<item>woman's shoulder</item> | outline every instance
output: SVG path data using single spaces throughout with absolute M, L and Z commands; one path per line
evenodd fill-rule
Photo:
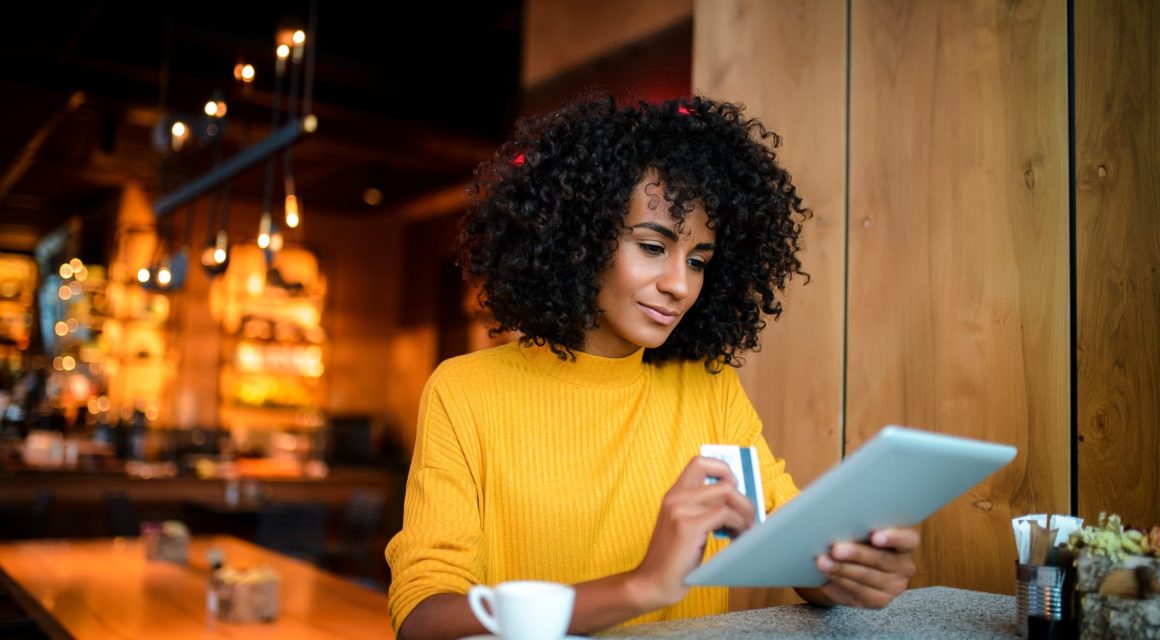
M 480 380 L 482 376 L 500 376 L 509 375 L 524 365 L 518 341 L 509 343 L 448 358 L 439 364 L 431 376 L 431 382 L 444 380 L 455 381 L 463 379 Z

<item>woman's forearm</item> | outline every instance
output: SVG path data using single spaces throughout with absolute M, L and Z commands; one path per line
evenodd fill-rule
M 398 640 L 414 640 L 427 639 L 434 640 L 462 638 L 466 636 L 489 633 L 475 617 L 470 608 L 466 595 L 444 593 L 431 595 L 420 602 L 405 619 L 399 629 Z
M 656 595 L 630 573 L 624 573 L 574 585 L 576 592 L 569 634 L 588 634 L 610 627 L 664 606 L 663 602 L 657 601 Z M 488 633 L 471 611 L 466 595 L 444 593 L 428 597 L 413 609 L 401 626 L 398 635 L 400 640 L 459 638 L 471 635 Z

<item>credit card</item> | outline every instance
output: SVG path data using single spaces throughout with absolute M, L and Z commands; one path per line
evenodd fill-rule
M 730 445 L 706 444 L 701 446 L 700 456 L 721 460 L 728 464 L 733 475 L 738 481 L 738 489 L 754 506 L 756 523 L 764 522 L 766 515 L 764 509 L 764 493 L 756 448 Z M 723 530 L 716 530 L 714 536 L 728 538 L 728 533 Z M 711 477 L 706 479 L 706 484 L 713 484 L 720 479 Z

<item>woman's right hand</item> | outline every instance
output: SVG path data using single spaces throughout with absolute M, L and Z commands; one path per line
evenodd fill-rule
M 672 605 L 681 600 L 689 590 L 683 580 L 702 560 L 708 535 L 722 527 L 736 537 L 754 524 L 755 513 L 752 503 L 737 490 L 736 481 L 727 464 L 719 460 L 699 456 L 693 458 L 664 497 L 654 530 L 644 560 L 632 573 L 633 580 L 650 610 Z M 706 478 L 719 478 L 715 484 L 705 484 Z

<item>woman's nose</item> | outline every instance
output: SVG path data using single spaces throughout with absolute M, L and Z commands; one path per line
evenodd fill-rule
M 689 293 L 688 270 L 683 260 L 671 260 L 666 262 L 664 271 L 658 280 L 658 289 L 676 298 L 680 299 L 686 297 Z

